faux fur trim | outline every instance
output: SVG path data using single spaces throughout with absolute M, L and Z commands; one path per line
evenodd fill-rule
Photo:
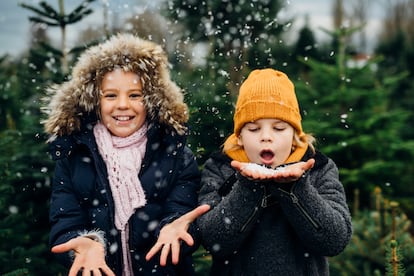
M 91 47 L 82 54 L 73 68 L 72 73 L 69 80 L 63 83 L 50 86 L 47 90 L 46 105 L 41 109 L 48 117 L 43 121 L 45 132 L 52 136 L 59 136 L 68 135 L 81 129 L 81 118 L 84 114 L 99 111 L 99 84 L 104 74 L 116 68 L 121 68 L 126 71 L 136 72 L 141 78 L 143 85 L 144 99 L 149 119 L 169 126 L 179 134 L 184 134 L 186 130 L 185 124 L 188 120 L 188 108 L 184 101 L 184 96 L 180 88 L 170 78 L 167 55 L 160 46 L 150 41 L 144 40 L 130 34 L 117 34 L 101 44 Z
M 105 235 L 104 231 L 98 230 L 94 230 L 86 231 L 86 230 L 84 231 L 79 233 L 80 238 L 81 237 L 85 237 L 91 239 L 100 243 L 104 246 L 104 249 L 106 249 L 106 242 Z

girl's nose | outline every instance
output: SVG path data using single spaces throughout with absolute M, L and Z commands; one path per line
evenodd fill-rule
M 129 100 L 127 96 L 120 96 L 119 99 L 118 104 L 118 108 L 121 109 L 127 109 L 129 106 Z

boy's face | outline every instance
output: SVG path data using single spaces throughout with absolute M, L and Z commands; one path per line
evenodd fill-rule
M 142 84 L 138 75 L 132 72 L 126 72 L 120 69 L 117 69 L 113 71 L 106 73 L 103 78 L 101 85 L 100 108 L 100 113 L 102 122 L 109 130 L 113 135 L 121 137 L 127 137 L 142 127 L 146 119 L 146 112 L 143 100 Z
M 289 124 L 278 119 L 265 118 L 257 120 L 254 122 L 246 123 L 241 130 L 238 140 L 238 144 L 243 147 L 250 161 L 251 162 L 268 166 L 274 168 L 284 163 L 291 153 L 294 134 L 294 128 Z

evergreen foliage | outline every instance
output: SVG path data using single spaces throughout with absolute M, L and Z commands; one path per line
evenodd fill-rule
M 409 229 L 412 223 L 402 211 L 396 208 L 396 204 L 383 197 L 381 189 L 377 186 L 372 192 L 371 203 L 372 207 L 360 210 L 353 214 L 353 224 L 354 230 L 351 242 L 341 254 L 335 257 L 330 258 L 330 264 L 331 274 L 340 276 L 351 275 L 359 275 L 363 276 L 376 275 L 408 275 L 414 275 L 414 242 L 410 233 Z
M 29 116 L 26 121 L 30 127 L 23 130 L 10 130 L 1 132 L 0 139 L 0 148 L 3 153 L 0 158 L 0 164 L 1 170 L 0 174 L 1 184 L 0 189 L 2 196 L 0 202 L 0 237 L 2 241 L 0 245 L 0 275 L 18 269 L 25 269 L 29 275 L 56 275 L 59 270 L 59 265 L 52 265 L 52 256 L 49 252 L 48 245 L 48 234 L 49 230 L 48 215 L 48 203 L 50 195 L 50 178 L 48 174 L 51 162 L 46 153 L 45 145 L 40 138 L 39 131 L 39 123 L 32 120 L 37 118 Z
M 191 37 L 191 44 L 207 44 L 207 51 L 205 64 L 189 68 L 178 67 L 181 72 L 177 76 L 179 84 L 187 90 L 187 101 L 191 107 L 190 126 L 192 130 L 190 140 L 191 148 L 198 154 L 200 165 L 214 151 L 218 150 L 227 137 L 232 131 L 232 123 L 234 104 L 240 84 L 252 69 L 280 64 L 289 59 L 288 54 L 284 55 L 287 50 L 286 46 L 280 43 L 282 34 L 288 22 L 282 23 L 277 20 L 277 16 L 283 6 L 282 1 L 266 1 L 262 0 L 253 2 L 245 1 L 236 3 L 231 1 L 225 2 L 219 0 L 197 1 L 179 1 L 173 0 L 168 2 L 168 6 L 164 13 L 183 30 L 180 38 L 186 42 Z M 284 60 L 277 58 L 284 56 Z
M 313 32 L 309 26 L 309 22 L 307 20 L 306 23 L 299 31 L 299 35 L 296 42 L 292 48 L 292 59 L 289 63 L 288 67 L 289 71 L 287 71 L 288 75 L 296 75 L 297 72 L 306 73 L 309 69 L 306 63 L 302 62 L 297 62 L 296 58 L 300 57 L 306 60 L 310 58 L 317 60 L 321 60 L 321 54 L 318 48 L 317 43 L 315 36 Z
M 191 1 L 169 0 L 166 14 L 176 24 L 183 26 L 184 30 L 182 34 L 183 40 L 187 40 L 191 43 L 202 43 L 208 46 L 207 63 L 205 69 L 209 79 L 215 80 L 222 78 L 227 79 L 226 87 L 232 96 L 236 95 L 240 84 L 243 78 L 252 68 L 268 66 L 277 62 L 273 54 L 282 51 L 285 47 L 280 37 L 285 27 L 289 25 L 289 21 L 285 22 L 278 21 L 278 14 L 283 6 L 283 1 L 269 1 L 265 0 L 236 2 L 232 1 L 211 0 L 203 1 Z M 223 94 L 223 90 L 216 91 Z
M 414 218 L 414 205 L 412 199 L 414 192 L 413 180 L 414 172 L 414 166 L 411 165 L 414 133 L 414 117 L 414 68 L 413 64 L 414 56 L 414 37 L 406 33 L 401 30 L 397 30 L 394 34 L 390 33 L 391 38 L 381 41 L 377 46 L 375 52 L 381 59 L 378 64 L 377 79 L 388 79 L 392 81 L 398 78 L 394 85 L 390 88 L 388 101 L 390 108 L 397 110 L 401 110 L 406 118 L 404 125 L 400 127 L 397 133 L 394 133 L 398 138 L 405 142 L 406 146 L 401 146 L 398 150 L 398 154 L 392 161 L 400 160 L 400 173 L 398 177 L 398 181 L 402 185 L 395 191 L 395 195 L 399 198 L 404 208 L 408 211 L 411 218 Z
M 68 50 L 66 48 L 66 26 L 77 23 L 93 12 L 89 5 L 97 0 L 84 0 L 69 13 L 64 13 L 64 0 L 59 0 L 59 9 L 56 9 L 45 1 L 38 2 L 38 6 L 29 5 L 25 3 L 21 3 L 20 6 L 35 13 L 35 16 L 30 16 L 29 20 L 34 23 L 43 24 L 50 27 L 59 27 L 62 35 L 60 49 L 53 46 L 47 43 L 40 43 L 41 49 L 43 51 L 36 51 L 32 54 L 37 54 L 45 60 L 52 57 L 53 61 L 59 62 L 61 69 L 54 71 L 56 75 L 62 78 L 68 73 L 68 54 L 72 53 L 77 54 L 88 46 L 78 47 Z
M 190 145 L 202 164 L 212 151 L 218 150 L 232 129 L 233 106 L 240 83 L 252 69 L 270 66 L 286 72 L 295 83 L 302 111 L 304 130 L 317 136 L 319 148 L 336 162 L 350 202 L 356 204 L 353 215 L 354 233 L 352 242 L 341 255 L 331 258 L 331 275 L 382 275 L 398 271 L 399 275 L 414 275 L 414 252 L 411 221 L 414 217 L 414 205 L 412 199 L 414 195 L 413 176 L 414 139 L 413 86 L 414 67 L 412 62 L 414 43 L 402 32 L 379 44 L 376 50 L 378 57 L 362 67 L 350 67 L 349 45 L 344 45 L 340 35 L 349 35 L 349 29 L 331 32 L 334 45 L 322 54 L 314 47 L 317 43 L 308 25 L 301 30 L 297 43 L 291 47 L 283 43 L 282 34 L 289 29 L 289 21 L 281 22 L 277 18 L 283 1 L 241 1 L 238 5 L 231 1 L 210 0 L 204 1 L 187 1 L 169 0 L 166 13 L 182 30 L 182 41 L 207 45 L 206 62 L 199 65 L 175 63 L 173 73 L 181 86 L 185 87 L 187 102 L 190 108 Z M 16 61 L 6 56 L 0 58 L 0 275 L 60 275 L 64 271 L 52 258 L 48 246 L 48 204 L 50 189 L 50 175 L 54 167 L 46 152 L 45 138 L 41 133 L 39 103 L 45 86 L 52 82 L 61 82 L 66 76 L 64 63 L 72 61 L 62 59 L 68 53 L 78 54 L 85 47 L 75 47 L 67 52 L 42 42 Z M 63 28 L 79 21 L 92 12 L 89 4 L 96 0 L 85 0 L 68 14 L 62 14 L 43 0 L 38 7 L 24 4 L 21 6 L 32 11 L 36 14 L 29 20 Z M 201 247 L 195 254 L 197 275 L 206 275 L 212 259 Z M 377 193 L 372 202 L 371 193 L 377 185 L 388 198 L 400 201 L 401 208 L 393 215 L 388 202 Z M 393 218 L 395 223 L 395 233 L 391 231 Z M 360 196 L 353 196 L 356 189 L 360 190 Z M 396 255 L 398 262 L 391 262 Z
M 11 62 L 7 56 L 0 57 L 0 90 L 1 94 L 0 101 L 0 131 L 16 128 L 16 120 L 18 120 L 20 112 L 18 107 L 17 98 L 18 83 L 16 77 L 16 66 Z
M 195 272 L 197 276 L 209 276 L 210 274 L 210 270 L 212 259 L 211 260 L 211 256 L 201 245 L 200 247 L 193 255 Z
M 387 246 L 386 247 L 386 269 L 387 275 L 392 276 L 405 275 L 405 268 L 403 264 L 402 265 L 403 257 L 400 247 L 397 240 L 397 220 L 396 216 L 397 208 L 399 204 L 396 202 L 390 202 L 392 222 L 391 231 L 391 236 Z
M 232 104 L 233 100 L 229 92 L 225 87 L 225 77 L 218 78 L 214 81 L 206 79 L 202 69 L 192 75 L 188 82 L 192 82 L 192 86 L 188 88 L 189 92 L 186 100 L 190 109 L 190 119 L 189 123 L 190 131 L 189 144 L 198 159 L 199 164 L 204 163 L 210 152 L 217 151 L 227 136 L 232 130 L 232 116 L 234 108 Z
M 1 66 L 0 70 L 14 72 L 0 81 L 1 94 L 11 95 L 6 104 L 2 102 L 8 116 L 6 128 L 0 128 L 0 183 L 1 196 L 0 201 L 0 237 L 2 241 L 0 245 L 0 274 L 21 275 L 57 275 L 62 268 L 54 262 L 48 248 L 48 234 L 49 230 L 48 215 L 48 205 L 50 194 L 50 174 L 52 163 L 46 152 L 46 145 L 43 138 L 40 122 L 39 100 L 43 84 L 47 78 L 44 69 L 36 67 L 33 57 L 29 55 L 19 63 L 8 63 Z
M 0 192 L 0 237 L 2 241 L 0 245 L 0 275 L 63 275 L 65 270 L 54 259 L 49 249 L 48 238 L 50 227 L 48 222 L 51 174 L 54 165 L 47 153 L 47 148 L 41 124 L 40 101 L 43 95 L 45 86 L 53 82 L 61 82 L 65 76 L 61 61 L 64 51 L 55 49 L 50 45 L 42 42 L 34 47 L 17 62 L 12 62 L 6 57 L 0 58 L 0 92 L 2 96 L 0 100 L 2 118 L 0 130 Z M 61 27 L 76 22 L 92 12 L 86 5 L 94 0 L 88 0 L 67 15 L 59 13 L 45 2 L 39 2 L 39 8 L 23 4 L 20 6 L 34 11 L 37 15 L 29 19 L 34 22 Z
M 353 189 L 359 188 L 363 195 L 368 195 L 375 185 L 381 185 L 390 196 L 405 193 L 414 194 L 407 182 L 402 182 L 400 176 L 411 170 L 406 161 L 414 157 L 414 140 L 403 139 L 400 134 L 407 125 L 410 113 L 403 109 L 390 106 L 390 93 L 405 75 L 386 76 L 382 79 L 378 79 L 375 72 L 372 68 L 376 61 L 369 62 L 363 67 L 348 67 L 349 56 L 343 51 L 339 51 L 335 64 L 328 64 L 311 59 L 304 61 L 310 68 L 309 72 L 298 81 L 296 89 L 303 113 L 303 120 L 304 130 L 312 133 L 316 136 L 319 148 L 336 162 L 339 168 L 342 181 L 351 201 Z M 366 206 L 368 202 L 364 199 L 361 206 Z
M 34 64 L 27 62 L 32 59 L 28 57 L 23 59 L 21 63 L 8 63 L 1 66 L 0 70 L 5 71 L 5 65 L 10 72 L 14 72 L 12 76 L 1 80 L 2 94 L 11 95 L 6 104 L 2 105 L 8 114 L 14 114 L 8 118 L 7 128 L 0 130 L 0 184 L 0 237 L 2 241 L 0 245 L 0 274 L 23 275 L 56 275 L 59 270 L 59 265 L 50 265 L 52 257 L 48 249 L 48 233 L 49 229 L 48 216 L 48 207 L 50 178 L 48 174 L 51 166 L 51 161 L 46 153 L 46 145 L 41 135 L 40 116 L 38 101 L 43 74 L 40 70 L 33 73 Z

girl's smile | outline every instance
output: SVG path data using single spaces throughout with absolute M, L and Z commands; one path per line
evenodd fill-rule
M 138 75 L 132 72 L 126 72 L 120 69 L 116 69 L 116 70 L 106 73 L 102 81 L 101 92 L 100 107 L 102 123 L 106 126 L 113 135 L 121 137 L 126 137 L 130 135 L 140 128 L 145 123 L 146 117 L 146 111 L 143 102 L 143 97 L 142 84 Z

